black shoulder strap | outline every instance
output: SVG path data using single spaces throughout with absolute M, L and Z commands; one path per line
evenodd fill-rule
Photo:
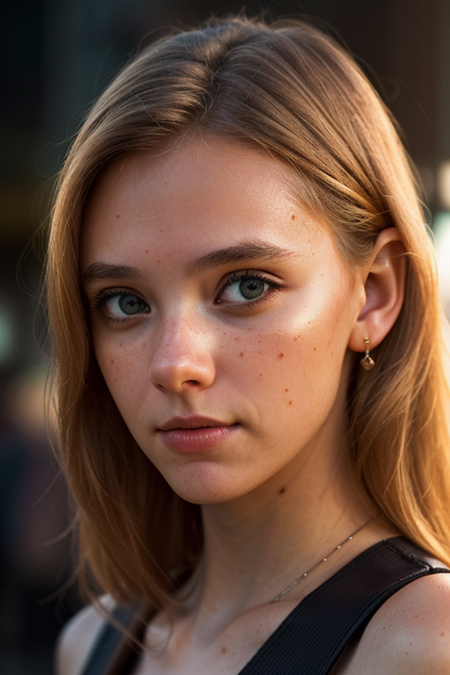
M 113 620 L 118 624 L 107 622 L 106 621 L 92 647 L 86 663 L 81 675 L 106 675 L 112 666 L 116 661 L 116 656 L 120 650 L 124 640 L 124 630 L 129 631 L 133 633 L 132 625 L 135 621 L 137 611 L 136 607 L 130 608 L 116 607 L 112 613 Z M 128 659 L 130 668 L 138 655 L 137 650 L 131 650 Z
M 419 577 L 442 572 L 450 572 L 448 568 L 402 537 L 382 541 L 362 553 L 340 570 L 336 574 L 307 596 L 293 611 L 242 670 L 240 675 L 327 675 L 349 641 L 359 628 L 364 627 L 378 608 L 398 590 Z
M 448 568 L 402 537 L 382 541 L 363 552 L 305 598 L 291 613 L 241 671 L 240 675 L 327 675 L 349 641 L 359 628 L 364 627 L 379 607 L 398 590 L 419 577 L 442 572 L 450 572 Z M 95 644 L 82 675 L 103 675 L 115 673 L 128 674 L 137 657 L 137 653 L 131 649 L 121 650 L 123 639 L 122 631 L 113 625 L 107 623 Z M 120 608 L 114 612 L 116 618 L 125 626 L 129 626 L 134 617 L 133 611 Z

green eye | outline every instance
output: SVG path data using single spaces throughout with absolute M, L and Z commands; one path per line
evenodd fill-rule
M 242 296 L 246 299 L 253 299 L 259 297 L 265 291 L 266 283 L 260 279 L 251 277 L 242 279 L 239 283 L 239 290 Z
M 225 284 L 217 300 L 220 303 L 226 303 L 236 306 L 250 306 L 269 297 L 273 293 L 279 290 L 280 286 L 270 278 L 255 270 L 249 270 L 244 273 L 236 273 L 227 279 Z
M 147 305 L 142 299 L 134 295 L 129 294 L 117 296 L 114 300 L 117 300 L 117 305 L 120 311 L 127 315 L 131 315 L 144 312 L 146 311 Z
M 93 311 L 100 311 L 104 313 L 105 318 L 120 320 L 135 316 L 141 314 L 147 314 L 151 311 L 149 305 L 140 297 L 132 293 L 123 291 L 108 291 L 100 296 L 94 301 Z

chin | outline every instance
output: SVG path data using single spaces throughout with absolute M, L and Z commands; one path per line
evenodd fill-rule
M 199 467 L 192 464 L 175 476 L 166 474 L 164 477 L 174 492 L 182 499 L 193 504 L 202 505 L 208 505 L 221 504 L 234 501 L 248 493 L 253 487 L 243 486 L 233 477 L 227 476 L 215 466 L 213 470 L 210 464 L 206 469 L 206 471 L 204 466 Z

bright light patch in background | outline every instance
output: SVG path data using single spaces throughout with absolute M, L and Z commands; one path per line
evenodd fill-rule
M 438 168 L 437 173 L 437 187 L 439 199 L 444 209 L 450 211 L 450 159 L 441 163 Z
M 441 212 L 436 215 L 433 224 L 433 230 L 435 237 L 435 242 L 437 262 L 438 267 L 439 283 L 441 301 L 447 316 L 450 320 L 450 212 Z
M 0 305 L 0 364 L 4 363 L 11 357 L 13 349 L 13 324 L 11 315 L 6 309 Z

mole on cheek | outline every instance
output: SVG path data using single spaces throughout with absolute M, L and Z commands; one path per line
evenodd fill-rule
M 283 358 L 284 357 L 284 353 L 279 353 L 278 358 Z
M 280 495 L 284 493 L 285 492 L 285 488 L 284 487 L 280 489 L 279 492 Z
M 244 352 L 240 352 L 239 355 L 239 357 L 243 357 L 244 356 Z

